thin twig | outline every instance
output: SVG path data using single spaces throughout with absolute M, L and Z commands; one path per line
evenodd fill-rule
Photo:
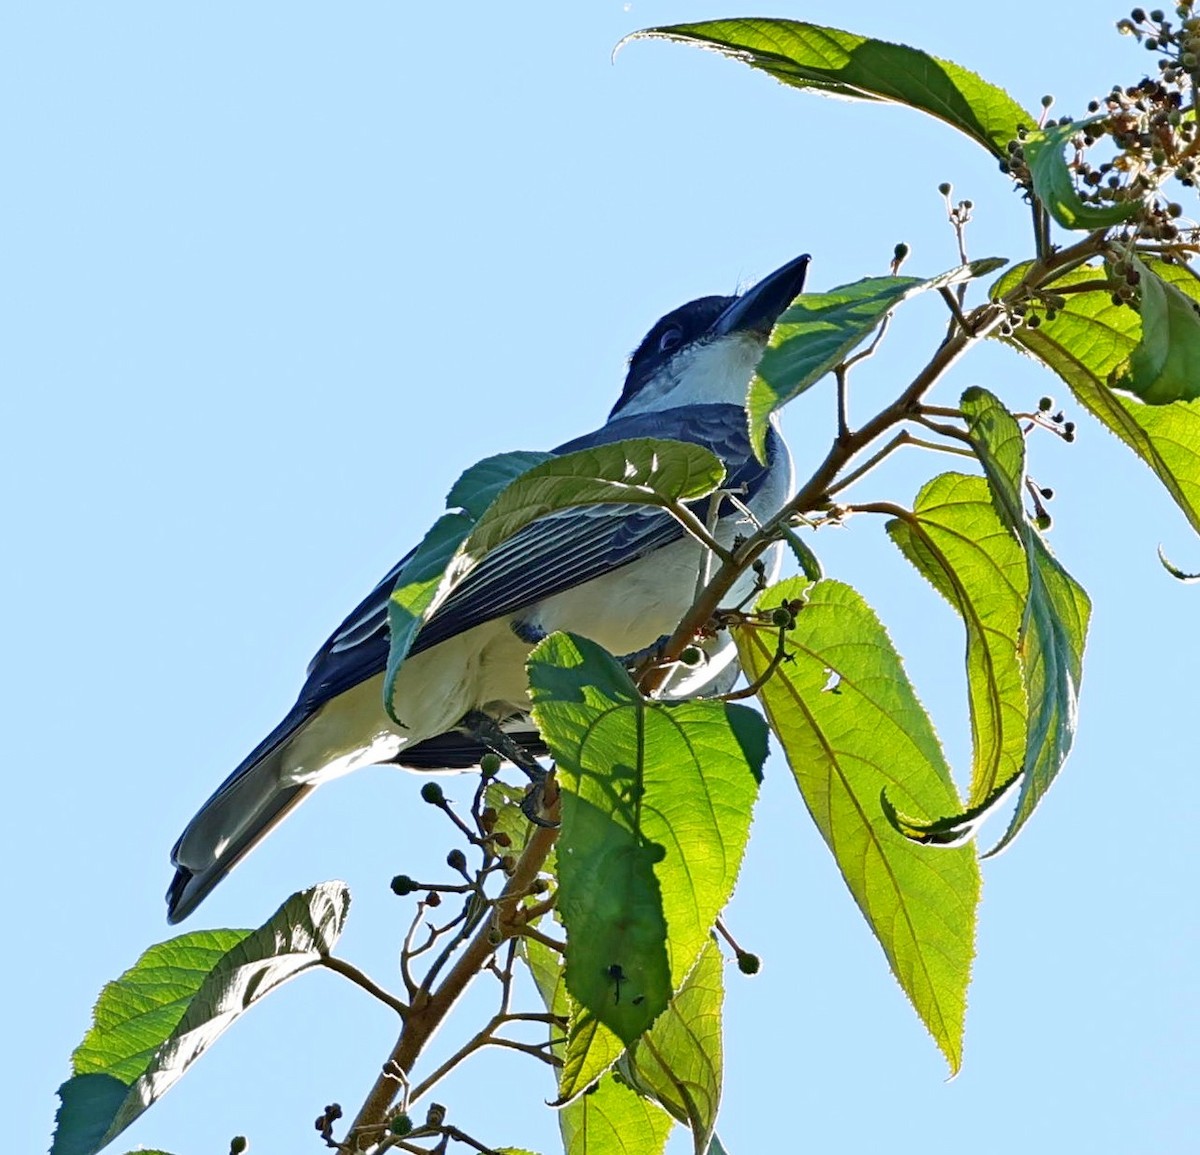
M 496 930 L 505 938 L 513 932 L 513 917 L 523 896 L 545 862 L 558 836 L 556 827 L 536 827 L 519 858 L 512 875 L 494 906 L 494 920 L 478 931 L 435 991 L 421 993 L 411 1006 L 404 1025 L 385 1065 L 408 1073 L 428 1041 L 452 1009 L 473 977 L 478 974 L 497 948 L 493 935 Z M 354 1135 L 358 1128 L 378 1124 L 386 1119 L 394 1094 L 394 1077 L 381 1073 L 360 1109 L 351 1130 Z
M 848 386 L 846 365 L 840 364 L 834 367 L 836 387 L 837 409 L 837 437 L 840 442 L 850 440 L 851 434 L 848 422 L 848 401 L 847 396 Z
M 890 325 L 893 313 L 889 312 L 885 314 L 869 344 L 863 349 L 847 358 L 843 363 L 845 369 L 850 370 L 860 363 L 872 357 L 877 351 L 886 335 Z
M 664 507 L 680 524 L 688 533 L 724 562 L 730 560 L 731 554 L 707 529 L 697 516 L 681 502 L 670 502 Z
M 965 432 L 957 427 L 934 421 L 918 411 L 911 419 L 944 437 L 970 443 L 971 439 Z
M 529 925 L 525 925 L 516 931 L 518 935 L 530 938 L 540 943 L 550 949 L 560 954 L 565 953 L 566 943 L 550 936 Z
M 940 286 L 938 292 L 946 304 L 962 331 L 971 336 L 969 322 L 963 311 L 961 303 L 947 286 Z
M 323 955 L 320 960 L 321 965 L 334 972 L 340 974 L 394 1010 L 401 1016 L 407 1015 L 409 1006 L 377 984 L 363 972 L 347 961 L 331 955 Z
M 712 700 L 730 702 L 747 699 L 756 695 L 778 668 L 788 657 L 785 639 L 785 635 L 789 627 L 777 627 L 778 635 L 776 650 L 763 672 L 758 678 L 742 689 L 714 696 Z

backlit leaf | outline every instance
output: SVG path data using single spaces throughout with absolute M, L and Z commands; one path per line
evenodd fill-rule
M 557 763 L 562 797 L 562 832 L 558 843 L 559 910 L 571 944 L 565 980 L 574 1000 L 629 1044 L 661 1013 L 706 944 L 711 926 L 732 892 L 748 835 L 751 813 L 766 748 L 766 726 L 754 710 L 718 701 L 657 702 L 643 698 L 621 665 L 591 641 L 558 633 L 539 644 L 528 661 L 534 718 Z
M 1000 88 L 958 65 L 906 46 L 867 38 L 844 30 L 783 19 L 738 18 L 651 28 L 633 34 L 629 39 L 655 38 L 679 41 L 713 49 L 764 72 L 787 85 L 839 97 L 897 103 L 925 112 L 960 130 L 999 158 L 1005 157 L 1007 143 L 1017 137 L 1019 127 L 1033 128 L 1037 120 Z
M 961 806 L 933 728 L 913 690 L 886 631 L 858 593 L 839 582 L 790 579 L 767 590 L 758 601 L 760 610 L 799 598 L 805 601 L 786 640 L 791 659 L 780 664 L 758 693 L 809 810 L 909 1000 L 955 1071 L 959 1069 L 980 879 L 973 846 L 931 849 L 907 840 L 892 827 L 880 804 L 884 790 L 908 813 L 932 817 L 957 811 Z M 746 676 L 755 679 L 765 673 L 775 651 L 775 631 L 740 626 L 734 631 Z

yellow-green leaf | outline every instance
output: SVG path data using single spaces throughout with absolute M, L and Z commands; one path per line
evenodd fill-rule
M 786 640 L 791 659 L 780 664 L 758 693 L 809 810 L 902 988 L 955 1072 L 959 1067 L 981 879 L 973 847 L 927 848 L 905 839 L 890 823 L 880 803 L 885 790 L 905 812 L 930 818 L 960 810 L 960 802 L 931 723 L 915 694 L 886 631 L 858 593 L 842 583 L 791 578 L 761 595 L 758 608 L 771 608 L 796 598 L 805 601 Z M 741 626 L 734 631 L 746 676 L 754 680 L 765 672 L 775 651 L 775 632 Z

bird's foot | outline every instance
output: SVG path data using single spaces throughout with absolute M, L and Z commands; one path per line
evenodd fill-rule
M 535 825 L 550 828 L 558 825 L 557 820 L 548 820 L 543 815 L 546 805 L 548 772 L 523 746 L 504 730 L 496 719 L 482 711 L 473 710 L 464 717 L 461 724 L 478 741 L 500 757 L 515 764 L 530 780 L 530 785 L 521 803 L 522 812 Z

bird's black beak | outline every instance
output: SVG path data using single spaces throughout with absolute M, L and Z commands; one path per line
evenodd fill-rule
M 718 317 L 712 328 L 716 336 L 723 336 L 738 332 L 754 332 L 766 337 L 784 310 L 802 292 L 810 256 L 803 254 L 793 259 L 761 280 L 738 298 Z

